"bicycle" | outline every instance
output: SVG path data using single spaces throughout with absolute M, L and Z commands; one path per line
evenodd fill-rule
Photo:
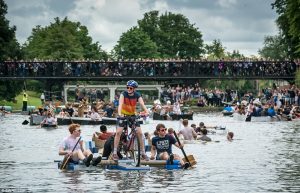
M 124 126 L 123 133 L 126 135 L 119 141 L 122 143 L 119 143 L 120 152 L 123 153 L 128 159 L 128 154 L 130 154 L 129 157 L 132 157 L 137 164 L 136 163 L 136 167 L 140 167 L 141 151 L 140 142 L 137 137 L 136 128 L 136 123 L 139 121 L 140 117 L 141 116 L 137 116 L 133 115 L 131 116 L 119 117 L 116 119 L 126 121 L 126 126 Z M 131 129 L 130 133 L 128 135 L 128 127 L 132 128 Z M 136 144 L 134 143 L 137 142 Z M 136 152 L 137 150 L 137 154 Z

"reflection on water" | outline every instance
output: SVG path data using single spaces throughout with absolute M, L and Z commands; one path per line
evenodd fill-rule
M 218 114 L 209 114 L 207 115 L 197 115 L 192 123 L 199 124 L 200 120 L 209 125 L 222 125 L 235 133 L 234 142 L 227 142 L 226 137 L 226 132 L 218 132 L 210 137 L 217 142 L 193 144 L 186 144 L 184 148 L 187 154 L 193 154 L 198 162 L 197 167 L 186 171 L 180 170 L 169 171 L 160 169 L 154 169 L 150 171 L 117 171 L 100 169 L 71 172 L 64 172 L 59 170 L 53 160 L 61 159 L 57 154 L 59 143 L 68 133 L 67 126 L 60 126 L 56 129 L 46 129 L 20 124 L 28 117 L 19 115 L 10 115 L 0 120 L 0 157 L 0 192 L 102 192 L 200 192 L 247 192 L 300 192 L 300 186 L 300 121 L 268 123 L 249 123 L 236 121 L 229 117 L 223 117 Z M 99 126 L 82 126 L 82 136 L 87 140 L 91 139 L 92 133 L 99 130 Z M 150 121 L 150 123 L 142 126 L 144 131 L 152 132 L 159 121 Z M 178 121 L 167 121 L 163 123 L 168 127 L 178 128 Z M 174 148 L 174 152 L 182 155 L 180 150 Z M 109 130 L 115 130 L 115 126 L 109 126 Z
M 276 169 L 278 177 L 278 181 L 282 186 L 282 190 L 287 190 L 292 191 L 299 192 L 300 186 L 300 175 L 299 177 L 300 171 L 300 142 L 299 127 L 295 126 L 291 127 L 281 131 L 282 135 L 282 139 L 278 139 L 277 143 L 280 144 L 281 148 L 280 149 L 280 153 L 275 156 L 274 160 L 276 160 Z
M 108 171 L 104 174 L 107 180 L 113 181 L 116 183 L 117 189 L 118 190 L 125 190 L 129 191 L 134 190 L 141 190 L 143 186 L 144 180 L 144 172 L 134 171 L 121 171 L 123 172 L 117 171 Z

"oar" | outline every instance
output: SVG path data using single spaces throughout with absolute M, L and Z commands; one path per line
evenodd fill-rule
M 176 133 L 176 131 L 174 131 L 174 135 L 176 139 L 177 140 L 181 150 L 184 156 L 184 157 L 189 164 L 189 168 L 191 165 L 191 164 L 183 148 L 182 146 L 181 148 L 181 143 Z
M 226 127 L 220 126 L 215 126 L 214 128 L 217 130 L 226 130 Z
M 64 159 L 62 164 L 60 168 L 62 171 L 64 169 L 69 160 L 71 156 L 69 155 L 68 157 Z M 73 153 L 81 138 L 80 136 L 74 147 L 72 151 L 72 153 Z

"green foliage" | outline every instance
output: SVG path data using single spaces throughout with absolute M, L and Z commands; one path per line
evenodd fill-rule
M 282 35 L 280 33 L 279 35 L 271 36 L 266 36 L 264 39 L 264 47 L 258 51 L 259 53 L 263 58 L 272 59 L 284 60 L 284 59 L 288 58 L 288 45 L 286 45 L 285 41 Z
M 23 93 L 21 92 L 14 98 L 17 99 L 13 102 L 8 101 L 4 100 L 0 100 L 0 106 L 12 106 L 12 110 L 14 111 L 16 110 L 20 110 L 22 109 L 23 101 Z M 41 105 L 40 94 L 32 91 L 27 91 L 28 97 L 28 106 L 33 106 L 37 107 Z
M 11 27 L 9 26 L 9 22 L 5 17 L 5 16 L 7 13 L 7 6 L 3 0 L 0 0 L 0 61 L 1 61 L 13 58 L 20 58 L 21 54 L 20 49 L 20 47 L 15 37 L 16 26 Z
M 285 42 L 288 47 L 288 55 L 292 58 L 299 58 L 300 56 L 300 24 L 299 26 L 300 20 L 300 1 L 298 0 L 275 0 L 274 4 L 273 2 L 271 6 L 275 9 L 279 16 L 277 19 L 277 24 L 281 31 Z
M 55 18 L 53 23 L 43 28 L 40 26 L 36 26 L 32 31 L 31 35 L 24 46 L 25 57 L 28 59 L 48 59 L 57 60 L 92 59 L 101 59 L 108 58 L 104 51 L 101 50 L 101 47 L 98 42 L 92 44 L 92 38 L 88 35 L 88 31 L 86 27 L 81 25 L 79 22 L 74 22 L 70 21 L 65 17 L 61 22 L 59 18 Z
M 1 80 L 0 81 L 0 100 L 12 101 L 15 97 L 18 94 L 22 91 L 23 87 L 23 82 L 19 81 Z
M 43 90 L 45 86 L 43 85 L 47 84 L 43 81 L 39 80 L 29 80 L 27 81 L 26 82 L 26 89 L 29 90 L 41 93 Z
M 155 58 L 158 56 L 157 47 L 156 45 L 145 32 L 136 27 L 134 27 L 127 31 L 127 32 L 123 33 L 114 49 L 117 56 L 121 56 L 121 58 L 133 59 L 144 58 Z
M 224 47 L 219 39 L 214 39 L 216 40 L 213 40 L 212 44 L 208 45 L 205 46 L 207 54 L 209 55 L 208 58 L 219 59 L 224 58 L 225 56 L 225 50 L 226 48 Z
M 226 58 L 232 59 L 236 59 L 241 60 L 245 58 L 245 56 L 238 51 L 240 50 L 233 50 L 233 52 L 232 53 L 228 52 L 227 53 L 225 57 Z
M 256 88 L 255 80 L 221 80 L 223 81 L 217 80 L 207 80 L 201 82 L 201 87 L 210 89 L 214 89 L 217 88 L 223 90 L 229 89 L 233 90 L 237 90 L 245 92 L 248 91 L 254 92 Z
M 164 58 L 177 58 L 175 57 L 184 58 L 191 58 L 195 57 L 197 58 L 204 53 L 203 46 L 202 33 L 193 25 L 195 24 L 190 24 L 189 20 L 181 14 L 174 14 L 170 12 L 164 14 L 160 16 L 158 11 L 151 11 L 144 14 L 144 18 L 138 21 L 138 27 L 150 36 L 151 40 L 156 43 L 157 47 L 158 47 L 159 57 Z

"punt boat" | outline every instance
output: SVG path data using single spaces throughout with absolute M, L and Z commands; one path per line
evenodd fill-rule
M 184 119 L 193 120 L 193 113 L 189 113 L 177 115 L 178 114 L 172 114 L 168 116 L 169 115 L 160 115 L 159 113 L 153 112 L 153 120 L 177 120 Z

